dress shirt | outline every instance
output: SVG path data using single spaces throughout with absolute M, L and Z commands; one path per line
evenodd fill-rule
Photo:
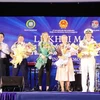
M 7 56 L 5 55 L 10 53 L 10 52 L 9 48 L 7 44 L 3 42 L 1 42 L 1 48 L 2 46 L 0 58 L 6 58 Z

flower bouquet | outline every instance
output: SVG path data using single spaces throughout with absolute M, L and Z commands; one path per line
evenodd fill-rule
M 25 53 L 26 58 L 30 56 L 36 49 L 36 46 L 29 42 L 25 45 L 26 52 Z
M 76 55 L 79 50 L 79 46 L 73 43 L 72 42 L 70 52 Z
M 18 43 L 17 48 L 14 49 L 14 53 L 12 58 L 13 58 L 11 61 L 11 62 L 14 66 L 14 68 L 17 68 L 18 63 L 20 65 L 23 59 L 28 57 L 36 50 L 36 46 L 32 44 L 29 42 L 24 45 L 19 44 Z
M 68 61 L 68 58 L 71 57 L 70 49 L 71 48 L 66 46 L 64 49 L 62 45 L 61 52 L 62 52 L 62 56 L 58 56 L 59 59 L 55 62 L 55 65 L 58 67 L 62 67 L 63 65 L 67 65 Z
M 49 43 L 44 43 L 43 46 L 43 48 L 45 48 L 49 51 L 47 52 L 51 52 L 55 50 L 55 49 L 54 45 L 53 45 Z
M 72 55 L 70 53 L 66 53 L 65 55 L 59 57 L 59 58 L 55 63 L 56 66 L 59 67 L 63 65 L 67 65 L 68 61 L 68 58 Z
M 72 42 L 71 46 L 73 49 L 78 50 L 79 48 L 79 46 L 73 43 Z
M 54 52 L 55 48 L 52 44 L 48 43 L 45 43 L 41 45 L 40 48 L 41 53 L 37 59 L 37 61 L 35 65 L 35 67 L 39 69 L 44 65 L 47 63 L 47 58 L 52 54 L 50 53 Z
M 85 56 L 89 57 L 92 56 L 97 56 L 98 54 L 98 52 L 100 48 L 99 44 L 95 43 L 90 43 L 92 44 L 88 44 L 86 49 L 80 48 L 80 51 L 78 53 L 78 57 L 81 58 Z

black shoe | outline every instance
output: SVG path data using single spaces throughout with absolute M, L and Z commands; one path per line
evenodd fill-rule
M 50 87 L 48 90 L 45 91 L 51 91 Z
M 38 91 L 43 91 L 40 89 L 38 89 Z
M 34 87 L 34 89 L 33 87 L 31 91 L 38 91 L 40 90 L 36 87 Z
M 25 88 L 24 91 L 26 91 L 26 92 L 30 91 L 30 88 Z

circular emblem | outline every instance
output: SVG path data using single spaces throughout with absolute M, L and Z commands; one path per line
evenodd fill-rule
M 97 20 L 93 20 L 92 23 L 92 28 L 98 28 L 99 26 L 99 21 Z
M 36 25 L 35 21 L 31 19 L 32 20 L 29 20 L 26 22 L 26 26 L 29 28 L 34 28 Z
M 59 26 L 64 29 L 67 28 L 68 24 L 69 23 L 65 20 L 61 20 L 59 23 Z

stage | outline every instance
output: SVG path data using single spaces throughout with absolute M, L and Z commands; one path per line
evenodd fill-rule
M 77 92 L 61 92 L 57 91 L 59 92 L 55 91 L 51 91 L 49 92 L 43 91 L 41 92 L 35 91 L 33 92 L 4 92 L 0 94 L 0 100 L 100 100 L 100 93 L 98 92 L 90 93 L 88 92 L 89 93 Z

